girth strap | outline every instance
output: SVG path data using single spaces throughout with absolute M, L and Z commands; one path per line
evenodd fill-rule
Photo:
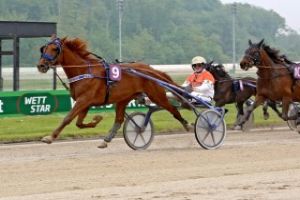
M 105 97 L 104 104 L 107 104 L 109 98 L 110 92 L 110 85 L 114 82 L 110 80 L 109 75 L 109 71 L 110 67 L 108 63 L 103 60 L 102 62 L 105 68 L 106 84 L 106 93 Z
M 110 81 L 109 73 L 110 69 L 110 65 L 106 62 L 103 60 L 101 61 L 105 69 L 105 77 L 102 77 L 96 76 L 92 74 L 92 72 L 90 64 L 88 64 L 88 74 L 82 74 L 68 79 L 68 82 L 71 83 L 79 81 L 84 79 L 91 78 L 98 78 L 103 79 L 103 78 L 107 81 L 105 81 L 106 88 L 106 92 L 104 102 L 104 104 L 107 104 L 110 94 L 110 85 L 115 82 L 111 80 Z

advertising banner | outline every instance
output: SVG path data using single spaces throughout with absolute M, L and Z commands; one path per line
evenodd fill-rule
M 75 102 L 70 96 L 68 91 L 21 91 L 16 92 L 0 92 L 0 116 L 12 114 L 37 115 L 45 115 L 50 114 L 54 112 L 65 112 L 70 111 L 73 106 L 74 106 Z M 108 105 L 96 107 L 91 107 L 90 110 L 108 111 L 114 109 L 114 104 L 108 104 Z M 141 108 L 145 106 L 139 105 L 133 100 L 128 104 L 127 108 Z

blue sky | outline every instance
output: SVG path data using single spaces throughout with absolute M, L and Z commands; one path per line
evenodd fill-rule
M 223 3 L 234 3 L 232 2 L 246 3 L 257 6 L 261 7 L 267 10 L 273 10 L 276 12 L 286 20 L 286 24 L 293 29 L 300 33 L 300 1 L 298 0 L 219 0 Z

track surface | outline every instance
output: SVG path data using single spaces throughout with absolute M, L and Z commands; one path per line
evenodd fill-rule
M 192 133 L 159 136 L 155 138 L 153 143 L 148 150 L 136 152 L 128 148 L 122 138 L 114 140 L 107 149 L 97 149 L 98 140 L 59 142 L 48 145 L 40 143 L 5 145 L 0 145 L 0 200 L 17 200 L 21 199 L 28 200 L 72 200 L 123 199 L 141 200 L 170 199 L 174 200 L 191 199 L 259 200 L 276 199 L 280 200 L 287 199 L 291 200 L 300 199 L 300 134 L 287 130 L 273 131 L 261 130 L 248 133 L 234 132 L 229 132 L 222 147 L 216 150 L 207 151 L 199 147 Z

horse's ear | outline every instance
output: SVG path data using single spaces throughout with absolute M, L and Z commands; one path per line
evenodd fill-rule
M 57 38 L 56 34 L 54 32 L 51 36 L 51 40 L 53 40 Z
M 251 45 L 253 44 L 251 40 L 249 38 L 248 42 L 249 46 L 253 46 Z
M 67 40 L 67 36 L 62 38 L 61 37 L 61 42 L 65 42 L 63 41 Z
M 215 61 L 212 61 L 207 63 L 206 62 L 205 67 L 208 71 L 212 65 L 212 63 Z
M 264 39 L 262 39 L 258 44 L 259 49 L 260 48 L 264 42 Z

